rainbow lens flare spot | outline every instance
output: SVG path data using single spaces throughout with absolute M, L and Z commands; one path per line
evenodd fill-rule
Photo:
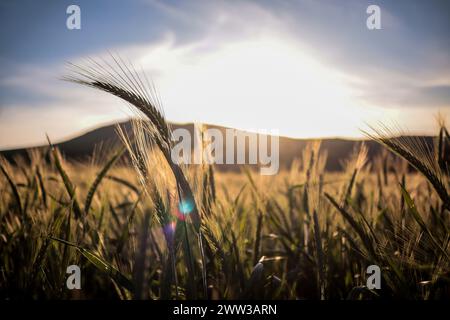
M 179 210 L 182 214 L 186 215 L 193 211 L 194 206 L 192 201 L 187 200 L 183 200 L 185 201 L 180 202 L 179 206 Z

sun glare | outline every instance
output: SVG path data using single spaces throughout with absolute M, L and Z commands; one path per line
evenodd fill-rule
M 184 47 L 173 47 L 173 41 L 166 41 L 159 46 L 153 48 L 141 59 L 141 63 L 154 77 L 164 102 L 164 108 L 169 119 L 176 121 L 193 121 L 218 124 L 243 129 L 276 129 L 283 135 L 298 137 L 314 137 L 335 135 L 352 136 L 360 136 L 359 128 L 364 118 L 375 111 L 357 100 L 358 93 L 351 87 L 349 78 L 337 70 L 322 64 L 305 50 L 285 40 L 272 38 L 266 38 L 253 41 L 230 42 L 225 45 L 215 46 L 204 42 Z

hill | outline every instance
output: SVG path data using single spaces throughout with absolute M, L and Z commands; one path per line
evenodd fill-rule
M 116 125 L 112 124 L 97 128 L 82 134 L 74 138 L 56 144 L 66 158 L 80 160 L 86 159 L 93 154 L 94 150 L 101 146 L 106 147 L 121 144 L 120 139 L 116 131 Z M 326 151 L 328 155 L 326 169 L 330 171 L 337 171 L 341 169 L 341 162 L 349 156 L 353 149 L 363 140 L 355 140 L 335 138 L 321 139 L 321 150 Z M 295 158 L 300 156 L 302 151 L 306 145 L 315 140 L 309 139 L 296 139 L 284 137 L 280 137 L 279 143 L 280 153 L 280 167 L 285 168 L 289 166 Z M 364 140 L 368 147 L 369 152 L 368 157 L 372 158 L 381 151 L 382 147 L 378 143 L 368 140 Z M 26 155 L 26 148 L 12 150 L 0 151 L 0 153 L 8 159 L 12 159 L 17 155 Z M 172 124 L 172 129 L 185 128 L 192 134 L 194 125 L 190 123 L 188 124 Z M 238 169 L 238 165 L 218 165 L 217 168 L 224 171 Z M 128 121 L 119 124 L 127 130 L 131 130 L 131 123 Z M 214 126 L 209 125 L 208 128 L 216 128 L 223 132 L 225 131 L 226 127 Z M 430 145 L 434 139 L 431 137 L 423 137 Z M 42 148 L 47 146 L 37 147 Z

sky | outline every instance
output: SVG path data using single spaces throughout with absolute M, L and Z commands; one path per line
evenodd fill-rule
M 148 75 L 156 87 L 167 119 L 174 122 L 197 122 L 221 125 L 248 130 L 276 130 L 282 135 L 300 138 L 323 137 L 361 137 L 366 124 L 380 121 L 392 123 L 414 134 L 435 134 L 437 113 L 448 117 L 450 109 L 450 1 L 441 0 L 417 1 L 411 0 L 379 1 L 352 0 L 342 1 L 322 0 L 272 1 L 200 1 L 146 0 L 46 1 L 2 0 L 0 7 L 0 150 L 42 144 L 47 133 L 53 141 L 61 141 L 98 126 L 124 120 L 131 115 L 125 103 L 107 94 L 59 80 L 68 73 L 67 62 L 82 63 L 87 58 L 103 58 L 112 53 L 131 61 Z M 77 4 L 81 11 L 81 30 L 69 30 L 66 26 L 67 6 Z M 366 25 L 368 5 L 379 5 L 381 12 L 381 30 L 369 30 Z

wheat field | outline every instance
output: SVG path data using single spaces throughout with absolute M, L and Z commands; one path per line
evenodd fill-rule
M 92 155 L 91 161 L 78 162 L 66 160 L 50 142 L 47 148 L 29 150 L 28 157 L 11 160 L 0 159 L 0 298 L 5 299 L 355 299 L 447 299 L 450 295 L 449 220 L 448 131 L 441 121 L 434 149 L 413 138 L 393 138 L 395 133 L 382 126 L 367 134 L 385 146 L 385 151 L 372 160 L 367 157 L 367 149 L 363 144 L 345 159 L 343 172 L 325 171 L 326 154 L 320 150 L 320 142 L 311 143 L 290 167 L 274 176 L 261 177 L 253 168 L 243 166 L 240 173 L 216 172 L 213 165 L 180 166 L 169 161 L 170 127 L 138 76 L 125 78 L 132 71 L 115 69 L 113 74 L 96 65 L 90 67 L 75 67 L 78 72 L 68 80 L 105 91 L 127 101 L 140 117 L 134 124 L 133 137 L 121 131 L 123 145 Z M 82 289 L 68 291 L 66 267 L 77 264 L 82 271 Z M 381 289 L 372 289 L 366 286 L 367 268 L 375 264 L 381 269 Z

